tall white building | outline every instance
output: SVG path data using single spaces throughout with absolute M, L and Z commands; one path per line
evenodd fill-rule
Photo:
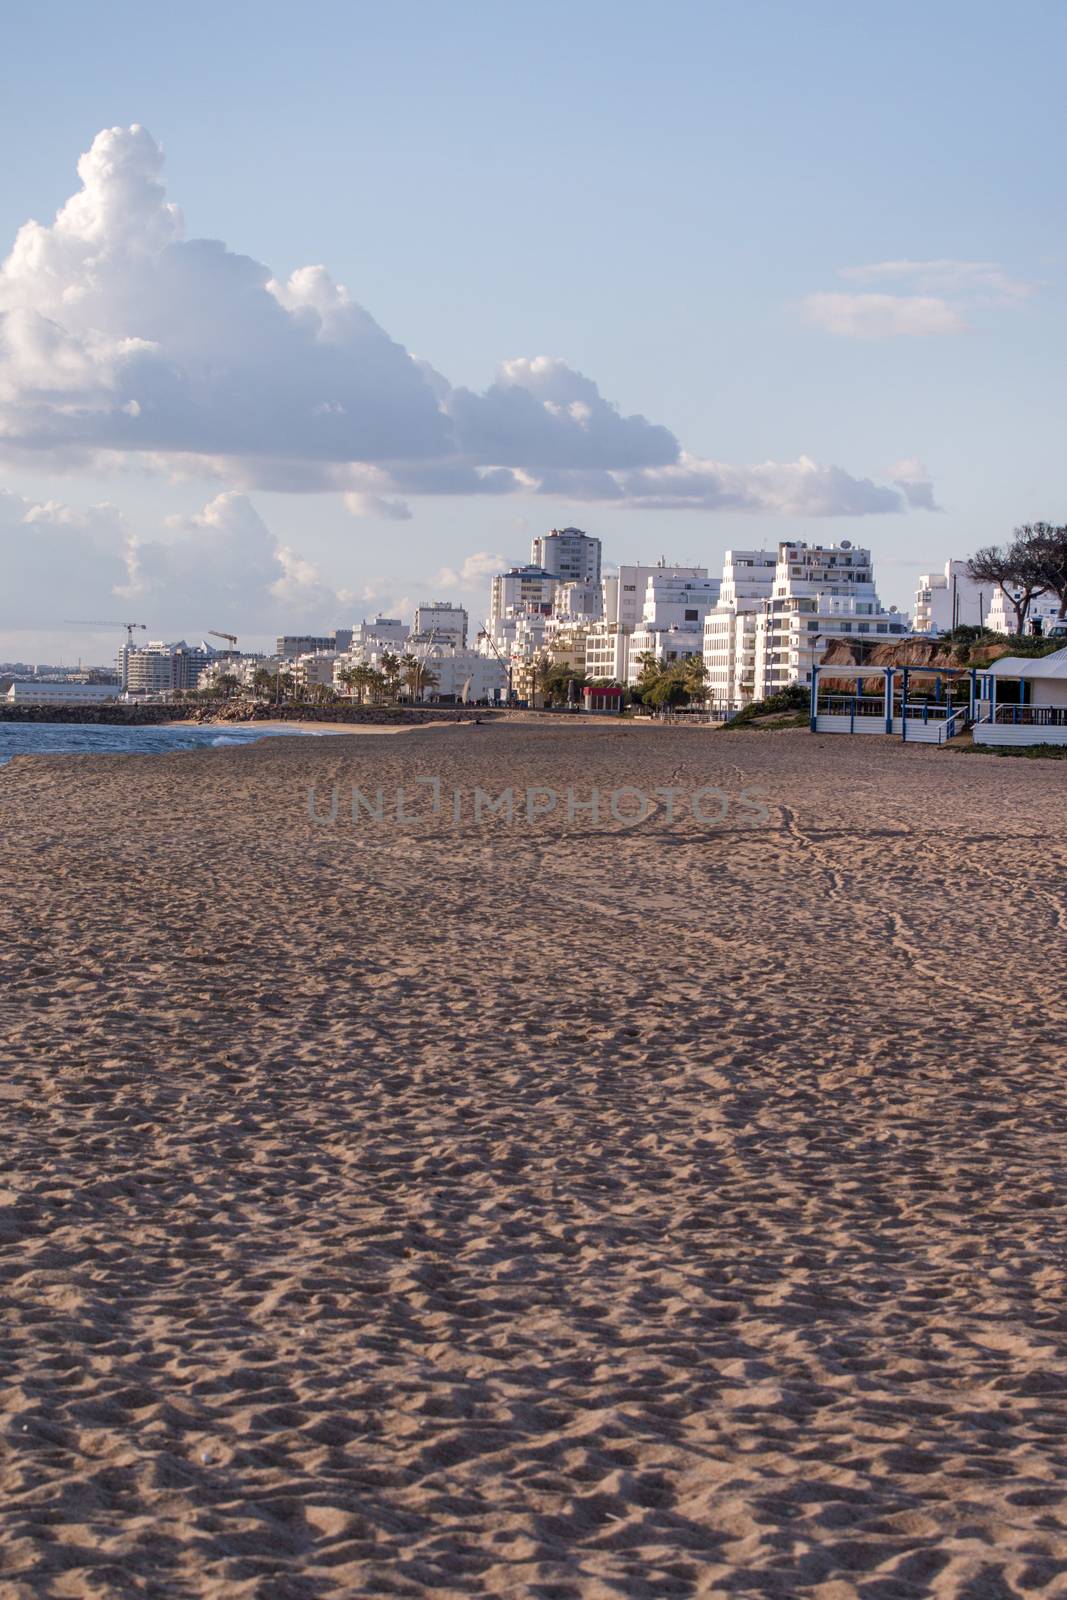
M 968 575 L 966 561 L 948 560 L 942 572 L 921 575 L 918 581 L 913 626 L 915 633 L 934 635 L 947 632 L 958 626 L 981 626 L 992 597 L 993 585 L 975 583 Z
M 516 612 L 535 610 L 547 615 L 551 612 L 558 579 L 537 564 L 514 567 L 493 577 L 491 587 L 490 622 L 494 622 Z
M 630 636 L 627 681 L 633 685 L 641 675 L 640 656 L 651 655 L 658 662 L 666 664 L 692 656 L 701 656 L 703 651 L 703 627 L 705 616 L 716 604 L 720 591 L 720 580 L 709 578 L 704 567 L 685 573 L 656 568 L 648 577 L 641 621 Z
M 535 537 L 531 544 L 531 564 L 538 566 L 561 582 L 591 583 L 599 587 L 601 579 L 601 540 L 573 527 L 568 527 L 561 530 L 554 529 L 544 535 Z
M 770 602 L 777 568 L 777 554 L 752 549 L 726 551 L 718 605 L 705 616 L 703 647 L 704 663 L 708 673 L 708 699 L 714 705 L 736 710 L 753 697 L 757 622 Z
M 214 659 L 217 653 L 205 641 L 193 646 L 183 640 L 176 642 L 151 641 L 144 646 L 122 648 L 116 660 L 122 688 L 132 695 L 158 695 L 196 688 L 200 674 Z
M 772 594 L 756 621 L 752 698 L 762 700 L 794 683 L 810 684 L 812 667 L 835 637 L 900 637 L 908 632 L 908 618 L 894 607 L 885 610 L 875 588 L 870 550 L 856 548 L 844 540 L 838 545 L 814 546 L 792 541 L 779 543 Z
M 631 636 L 642 621 L 648 583 L 656 574 L 695 579 L 706 576 L 706 568 L 674 565 L 663 560 L 655 565 L 623 564 L 616 574 L 602 579 L 602 617 L 590 627 L 586 642 L 586 673 L 588 677 L 624 684 L 628 682 Z
M 409 634 L 409 627 L 399 618 L 388 618 L 379 614 L 369 621 L 363 619 L 357 629 L 353 630 L 352 647 L 361 646 L 371 646 L 399 653 L 405 645 Z
M 466 648 L 468 628 L 468 613 L 464 608 L 445 602 L 435 601 L 431 603 L 423 602 L 416 608 L 414 620 L 413 635 L 419 639 L 429 639 L 462 649 Z

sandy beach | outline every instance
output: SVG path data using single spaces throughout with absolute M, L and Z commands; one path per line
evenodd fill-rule
M 1064 1213 L 1067 1140 L 1067 813 L 1064 763 L 962 756 L 892 741 L 545 722 L 268 741 L 166 756 L 20 758 L 0 773 L 0 1124 L 0 1596 L 13 1600 L 141 1595 L 176 1600 L 335 1600 L 352 1596 L 514 1597 L 547 1600 L 729 1596 L 982 1600 L 1067 1594 L 1067 1318 Z M 609 794 L 624 786 L 679 791 L 639 824 L 585 811 L 473 815 L 475 789 Z

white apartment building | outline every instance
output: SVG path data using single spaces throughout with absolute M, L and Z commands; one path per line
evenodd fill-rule
M 706 577 L 706 568 L 677 566 L 662 560 L 654 566 L 627 564 L 619 566 L 618 574 L 605 577 L 602 581 L 602 617 L 589 628 L 586 643 L 586 673 L 589 677 L 624 684 L 628 681 L 631 635 L 642 620 L 648 582 L 658 574 L 684 578 Z
M 558 579 L 539 566 L 531 565 L 517 566 L 493 577 L 491 587 L 490 622 L 494 623 L 514 612 L 537 610 L 546 615 L 551 611 Z
M 912 630 L 916 633 L 934 635 L 951 631 L 958 626 L 982 626 L 994 585 L 975 583 L 968 575 L 966 561 L 948 560 L 943 571 L 919 576 Z
M 762 700 L 794 683 L 810 683 L 812 667 L 821 657 L 828 643 L 838 637 L 901 637 L 909 631 L 907 616 L 893 608 L 884 609 L 875 588 L 870 552 L 843 540 L 839 545 L 811 546 L 799 541 L 780 542 L 771 597 L 757 617 L 754 637 L 752 698 Z
M 468 628 L 468 613 L 464 608 L 445 602 L 435 601 L 431 603 L 423 602 L 416 608 L 412 635 L 419 639 L 433 639 L 461 649 L 466 649 Z
M 544 649 L 550 621 L 548 614 L 538 610 L 512 612 L 490 623 L 487 637 L 482 642 L 482 653 L 488 655 L 493 654 L 493 645 L 502 655 L 515 659 L 528 659 Z
M 714 706 L 738 709 L 752 698 L 755 669 L 755 648 L 757 621 L 771 599 L 777 565 L 777 553 L 749 549 L 726 551 L 718 603 L 704 619 L 703 656 L 708 675 L 708 699 Z
M 146 646 L 121 648 L 116 662 L 123 690 L 132 695 L 161 695 L 196 688 L 201 672 L 215 659 L 217 652 L 204 641 L 193 646 L 183 640 L 178 642 L 150 641 Z
M 380 649 L 384 648 L 400 654 L 405 647 L 409 634 L 409 628 L 401 619 L 385 617 L 379 614 L 369 621 L 363 619 L 358 628 L 354 630 L 350 647 L 361 646 L 376 646 Z
M 289 663 L 292 681 L 303 690 L 319 686 L 333 686 L 335 664 L 339 658 L 338 653 L 333 651 L 316 651 L 302 655 Z
M 561 530 L 554 529 L 545 535 L 535 537 L 531 544 L 531 564 L 540 568 L 562 583 L 574 582 L 591 584 L 598 588 L 601 580 L 601 540 L 573 527 L 568 527 Z
M 567 622 L 590 621 L 600 618 L 602 611 L 602 599 L 601 586 L 590 581 L 570 581 L 558 583 L 553 602 L 553 616 Z
M 462 703 L 497 703 L 505 697 L 508 677 L 507 669 L 497 658 L 435 640 L 424 645 L 414 645 L 413 652 L 433 676 L 434 682 L 426 687 L 421 696 L 422 701 L 451 700 Z
M 985 620 L 985 626 L 992 631 L 1008 635 L 1016 633 L 1016 621 L 1015 612 L 1000 586 L 995 586 L 992 591 L 989 607 Z M 1059 602 L 1056 596 L 1046 593 L 1032 600 L 1028 614 L 1026 626 L 1028 632 L 1032 631 L 1032 626 L 1035 620 L 1039 622 L 1043 633 L 1047 635 L 1051 626 L 1059 620 Z
M 651 654 L 657 662 L 668 663 L 703 653 L 703 628 L 705 616 L 718 602 L 721 580 L 708 578 L 705 568 L 690 569 L 686 574 L 658 567 L 648 576 L 641 621 L 630 637 L 626 682 L 635 684 L 641 675 L 640 657 Z
M 215 689 L 221 677 L 233 677 L 241 688 L 252 688 L 256 671 L 264 667 L 275 672 L 278 659 L 255 653 L 242 653 L 238 655 L 228 652 L 221 655 L 200 672 L 197 682 L 198 689 Z

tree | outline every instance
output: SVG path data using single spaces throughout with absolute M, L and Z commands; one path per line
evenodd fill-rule
M 1017 536 L 1022 536 L 1026 541 L 1045 592 L 1053 594 L 1058 601 L 1058 619 L 1063 620 L 1067 614 L 1067 527 L 1040 522 L 1017 529 Z
M 425 663 L 412 654 L 406 654 L 400 660 L 401 681 L 412 699 L 421 699 L 425 690 L 436 686 L 437 680 L 435 676 Z
M 237 677 L 229 673 L 221 673 L 215 683 L 215 690 L 225 698 L 229 699 L 240 687 Z
M 385 681 L 386 693 L 389 699 L 396 699 L 400 685 L 401 668 L 400 657 L 392 651 L 382 651 L 380 658 L 380 668 Z
M 252 684 L 253 690 L 258 694 L 265 694 L 268 698 L 274 691 L 276 681 L 275 674 L 265 667 L 259 667 L 254 672 Z
M 707 698 L 709 674 L 701 655 L 692 655 L 685 658 L 682 669 L 682 677 L 689 702 L 698 701 L 703 704 Z
M 1042 536 L 1037 534 L 1034 526 L 1025 526 L 1017 529 L 1010 545 L 1003 549 L 997 546 L 982 547 L 968 562 L 968 575 L 973 582 L 993 584 L 1001 589 L 1015 616 L 1015 634 L 1024 635 L 1027 617 L 1034 600 L 1048 589 L 1042 566 Z
M 532 664 L 532 682 L 535 694 L 539 693 L 546 706 L 552 703 L 554 676 L 556 665 L 547 651 L 542 651 L 535 658 Z
M 362 662 L 353 667 L 342 669 L 341 680 L 355 696 L 358 703 L 362 705 L 365 701 L 372 687 L 375 676 L 374 669 Z

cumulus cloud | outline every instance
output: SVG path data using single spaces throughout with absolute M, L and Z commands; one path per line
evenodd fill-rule
M 998 263 L 941 259 L 922 261 L 903 259 L 843 268 L 837 275 L 844 280 L 861 284 L 904 285 L 909 293 L 891 292 L 885 287 L 875 291 L 831 291 L 808 295 L 803 306 L 810 323 L 838 336 L 866 339 L 888 338 L 902 335 L 923 337 L 961 334 L 972 327 L 967 317 L 986 308 L 1014 304 L 1033 294 L 1036 284 L 1010 276 Z
M 34 502 L 6 490 L 0 490 L 0 569 L 4 575 L 0 590 L 0 627 L 14 631 L 31 625 L 46 626 L 67 618 L 109 618 L 112 610 L 97 611 L 100 605 L 114 605 L 113 594 L 126 577 L 125 552 L 126 527 L 117 508 L 107 503 L 78 510 L 56 501 Z
M 586 376 L 556 357 L 505 360 L 484 393 L 456 386 L 389 336 L 321 265 L 303 266 L 284 280 L 216 240 L 187 239 L 181 212 L 164 193 L 162 151 L 143 126 L 102 131 L 77 165 L 81 186 L 49 225 L 27 222 L 0 270 L 0 452 L 23 465 L 29 458 L 91 470 L 133 458 L 167 473 L 214 477 L 231 488 L 342 493 L 352 514 L 400 520 L 410 515 L 407 496 L 560 493 L 604 502 L 776 510 L 802 503 L 806 514 L 905 509 L 902 492 L 806 462 L 736 468 L 693 460 L 669 429 L 637 414 L 625 414 Z
M 890 470 L 889 477 L 900 488 L 910 508 L 922 510 L 937 511 L 943 509 L 936 503 L 932 478 L 926 466 L 919 460 L 910 459 L 897 462 Z
M 484 580 L 508 568 L 511 563 L 502 555 L 496 552 L 481 551 L 468 555 L 458 569 L 447 567 L 441 568 L 431 581 L 430 587 L 435 591 L 478 588 L 485 589 Z
M 166 536 L 149 541 L 130 535 L 126 547 L 127 581 L 116 590 L 123 598 L 177 617 L 187 616 L 195 632 L 212 625 L 210 617 L 239 618 L 247 628 L 268 628 L 283 619 L 292 624 L 324 622 L 352 599 L 323 581 L 314 565 L 274 537 L 247 497 L 231 490 L 217 496 L 198 513 L 166 519 Z
M 194 515 L 169 517 L 151 538 L 134 530 L 114 506 L 106 504 L 80 509 L 53 501 L 37 503 L 0 490 L 0 564 L 6 579 L 0 590 L 0 626 L 9 631 L 46 630 L 68 621 L 106 621 L 133 615 L 163 636 L 202 635 L 208 628 L 239 625 L 251 631 L 272 631 L 279 626 L 335 627 L 351 610 L 352 595 L 331 586 L 293 547 L 278 541 L 243 494 L 221 493 Z
M 699 510 L 773 513 L 793 517 L 855 516 L 900 511 L 905 503 L 900 490 L 850 475 L 838 467 L 822 465 L 804 455 L 791 463 L 768 462 L 746 468 L 686 456 L 677 465 L 626 475 L 618 489 L 630 504 L 653 509 L 684 505 Z

